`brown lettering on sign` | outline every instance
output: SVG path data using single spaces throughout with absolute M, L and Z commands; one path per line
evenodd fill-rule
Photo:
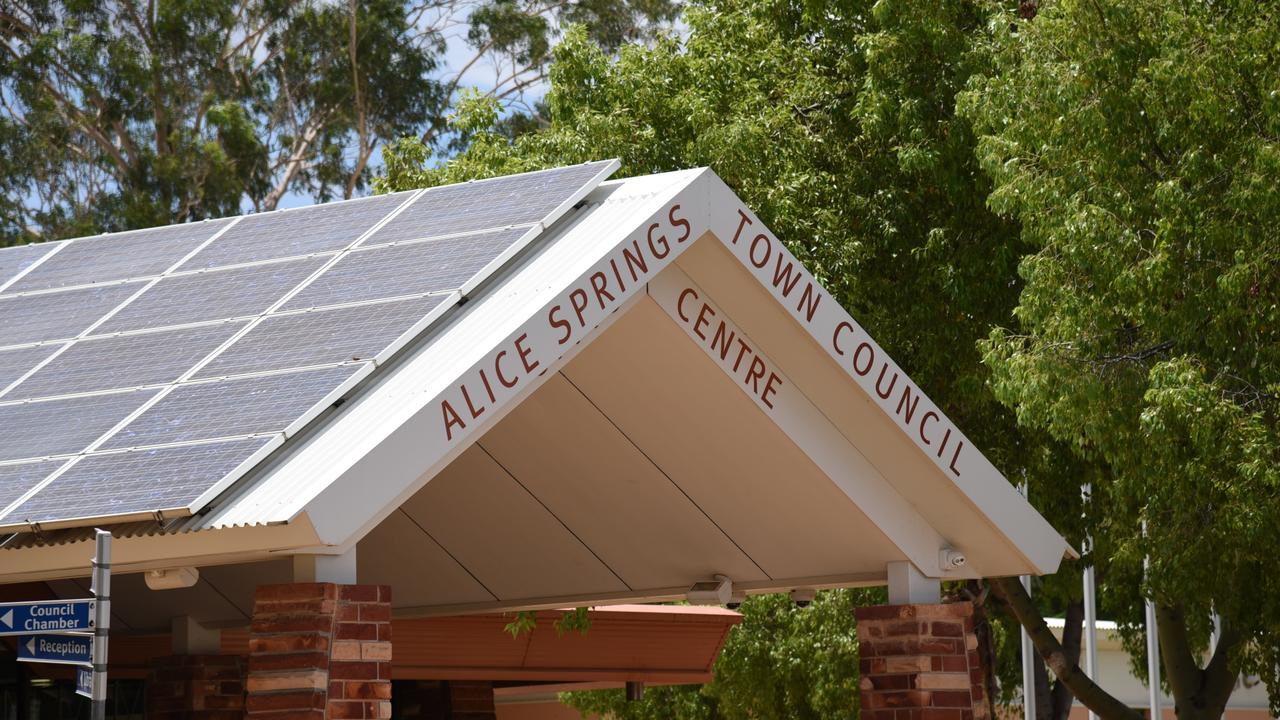
M 677 295 L 675 314 L 679 319 L 730 372 L 750 394 L 755 395 L 770 409 L 774 408 L 774 397 L 784 382 L 779 374 L 768 367 L 767 363 L 750 344 L 734 331 L 709 303 L 703 302 L 695 288 L 687 287 Z M 730 348 L 736 344 L 737 352 L 732 364 L 728 364 Z
M 681 206 L 677 202 L 658 215 L 659 221 L 645 226 L 644 231 L 599 263 L 596 270 L 582 278 L 546 310 L 545 320 L 557 347 L 576 342 L 578 333 L 599 322 L 601 313 L 608 313 L 620 305 L 629 287 L 633 291 L 648 281 L 649 274 L 657 269 L 657 262 L 671 255 L 673 246 L 686 242 L 693 234 L 692 223 L 681 214 Z M 494 390 L 514 391 L 529 379 L 546 373 L 536 355 L 529 333 L 524 332 L 484 360 L 471 378 L 452 389 L 441 402 L 441 418 L 446 441 L 453 441 L 459 432 L 467 429 L 469 420 L 475 420 L 500 401 Z M 466 408 L 466 413 L 459 413 L 457 408 Z
M 821 315 L 823 290 L 795 259 L 763 228 L 755 228 L 755 222 L 743 207 L 737 211 L 737 224 L 727 246 L 785 306 L 792 308 L 801 322 L 809 324 L 815 338 L 829 338 L 828 348 L 859 381 L 864 389 L 882 400 L 881 406 L 889 416 L 894 417 L 911 437 L 917 437 L 954 476 L 960 476 L 960 457 L 966 442 L 960 439 L 952 443 L 952 434 L 960 434 L 929 402 L 906 376 L 899 378 L 900 372 L 887 356 L 882 356 L 878 347 L 852 322 L 832 313 Z M 710 335 L 710 348 L 723 362 L 731 356 L 730 346 L 738 345 L 733 365 L 734 374 L 742 372 L 745 358 L 755 358 L 754 351 L 722 324 L 713 333 L 706 330 L 710 323 L 703 315 L 685 315 L 682 311 L 681 317 L 688 325 L 690 317 L 696 317 L 691 326 L 695 335 L 704 340 Z M 746 362 L 747 381 L 757 386 L 762 382 L 755 363 Z M 761 396 L 771 395 L 769 381 L 764 381 Z M 834 322 L 834 326 L 812 327 L 822 322 Z

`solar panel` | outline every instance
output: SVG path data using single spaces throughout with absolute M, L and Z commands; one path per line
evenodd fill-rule
M 45 397 L 167 383 L 174 381 L 244 326 L 245 322 L 238 322 L 141 334 L 85 340 L 76 343 L 5 395 L 4 400 Z
M 411 192 L 372 197 L 351 201 L 248 216 L 186 262 L 180 270 L 205 269 L 220 266 L 341 250 L 353 242 L 411 196 Z
M 214 497 L 291 433 L 297 431 L 373 369 L 372 360 L 390 356 L 426 328 L 471 289 L 567 211 L 618 166 L 614 161 L 266 214 L 70 240 L 57 245 L 0 248 L 0 426 L 0 527 L 15 528 L 30 522 L 72 524 L 155 512 L 190 513 Z M 57 455 L 70 456 L 66 464 L 22 461 Z
M 56 248 L 60 243 L 53 242 L 0 248 L 0 288 L 24 270 L 42 257 Z
M 0 425 L 6 429 L 0 436 L 0 461 L 23 459 L 77 453 L 82 451 L 157 393 L 154 389 L 5 405 L 0 405 Z
M 0 297 L 0 346 L 16 345 L 49 340 L 74 338 L 143 286 L 141 281 L 98 287 L 90 287 L 33 295 Z
M 424 193 L 405 211 L 389 222 L 363 242 L 363 246 L 469 232 L 516 225 L 527 225 L 543 221 L 580 188 L 589 183 L 593 187 L 617 165 L 611 161 L 590 163 L 536 173 L 529 173 L 461 184 L 432 188 Z
M 86 284 L 95 284 L 130 278 L 154 276 L 167 269 L 212 236 L 230 220 L 215 220 L 77 239 L 8 288 L 6 292 L 10 293 Z
M 59 349 L 62 345 L 46 345 L 0 351 L 0 391 L 11 384 Z
M 5 508 L 20 498 L 42 480 L 62 465 L 66 461 L 42 461 L 15 465 L 8 465 L 0 466 L 0 513 Z
M 125 331 L 255 315 L 264 311 L 326 262 L 330 258 L 320 257 L 165 277 L 97 329 L 94 333 Z
M 114 453 L 88 455 L 5 516 L 5 521 L 40 522 L 148 513 L 156 511 L 186 511 L 196 499 L 267 445 L 269 438 L 260 437 L 226 442 Z
M 283 307 L 288 310 L 443 291 L 458 288 L 527 232 L 526 227 L 452 238 L 355 250 L 341 259 Z
M 178 387 L 103 444 L 102 449 L 144 446 L 224 438 L 254 434 L 282 432 L 361 369 L 361 364 L 315 370 L 184 385 Z
M 448 299 L 437 296 L 366 305 L 271 316 L 254 328 L 197 373 L 197 379 L 374 359 L 408 330 Z

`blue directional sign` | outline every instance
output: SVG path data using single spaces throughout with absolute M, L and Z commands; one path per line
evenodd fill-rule
M 77 635 L 41 634 L 21 637 L 18 641 L 18 661 L 88 665 L 92 663 L 92 640 L 91 636 Z
M 92 631 L 93 627 L 92 618 L 95 602 L 90 599 L 47 601 L 0 604 L 0 635 L 28 634 L 42 632 Z
M 78 667 L 76 674 L 76 694 L 86 697 L 92 698 L 92 687 L 93 671 L 87 667 Z

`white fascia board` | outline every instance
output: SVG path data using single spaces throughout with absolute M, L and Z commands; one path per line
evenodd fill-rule
M 1055 572 L 1063 557 L 1074 553 L 1067 542 L 1017 491 L 950 419 L 940 410 L 841 305 L 832 298 L 766 226 L 717 176 L 707 177 L 711 231 L 752 276 L 764 287 L 874 404 L 932 462 L 942 479 L 955 485 L 973 505 L 1041 575 Z M 889 373 L 897 373 L 919 400 L 909 425 L 897 411 L 900 391 L 883 398 L 876 390 L 876 370 L 887 364 Z M 774 275 L 788 264 L 798 279 L 790 284 Z
M 705 191 L 709 170 L 692 170 L 607 183 L 587 197 L 587 206 L 571 217 L 436 330 L 419 342 L 318 429 L 295 439 L 249 486 L 209 515 L 204 526 L 288 520 L 305 513 L 317 529 L 322 546 L 347 547 L 358 541 L 567 361 L 577 346 L 595 336 L 626 304 L 644 296 L 644 286 L 706 230 L 709 215 Z M 627 271 L 624 250 L 645 261 L 634 276 Z

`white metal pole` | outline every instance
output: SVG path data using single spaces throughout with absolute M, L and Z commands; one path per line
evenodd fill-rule
M 1035 677 L 1035 664 L 1037 657 L 1029 634 L 1025 628 L 1020 626 L 1022 665 L 1022 689 L 1024 712 L 1024 720 L 1035 720 L 1036 716 Z M 1024 575 L 1019 578 L 1029 596 L 1031 592 L 1031 580 L 1030 576 Z M 1028 492 L 1026 482 L 1019 485 L 1020 493 L 1026 498 Z
M 95 597 L 95 603 L 92 654 L 93 675 L 92 680 L 92 720 L 105 720 L 107 684 L 108 640 L 110 617 L 110 601 L 111 533 L 97 528 L 96 533 L 96 553 L 93 561 L 92 590 Z
M 1148 683 L 1150 716 L 1151 720 L 1160 720 L 1162 716 L 1161 707 L 1160 684 L 1159 647 L 1157 621 L 1154 603 L 1149 598 L 1145 601 L 1146 641 L 1148 659 Z M 1149 573 L 1149 557 L 1144 555 L 1144 575 Z M 1146 522 L 1142 522 L 1142 530 L 1145 537 L 1146 531 Z
M 1024 626 L 1021 630 L 1021 641 L 1023 688 L 1024 720 L 1036 720 L 1036 703 L 1035 668 L 1036 656 L 1033 644 L 1028 632 Z M 1029 576 L 1021 576 L 1020 580 L 1030 596 L 1031 588 Z
M 1096 579 L 1094 566 L 1091 561 L 1083 570 L 1083 580 L 1085 664 L 1085 674 L 1096 683 L 1099 679 L 1097 672 L 1097 652 Z M 1085 553 L 1092 553 L 1092 539 L 1087 533 L 1083 542 Z M 1083 488 L 1083 499 L 1087 504 L 1091 499 L 1091 484 L 1086 484 Z M 1098 720 L 1098 716 L 1094 711 L 1088 710 L 1088 720 Z

